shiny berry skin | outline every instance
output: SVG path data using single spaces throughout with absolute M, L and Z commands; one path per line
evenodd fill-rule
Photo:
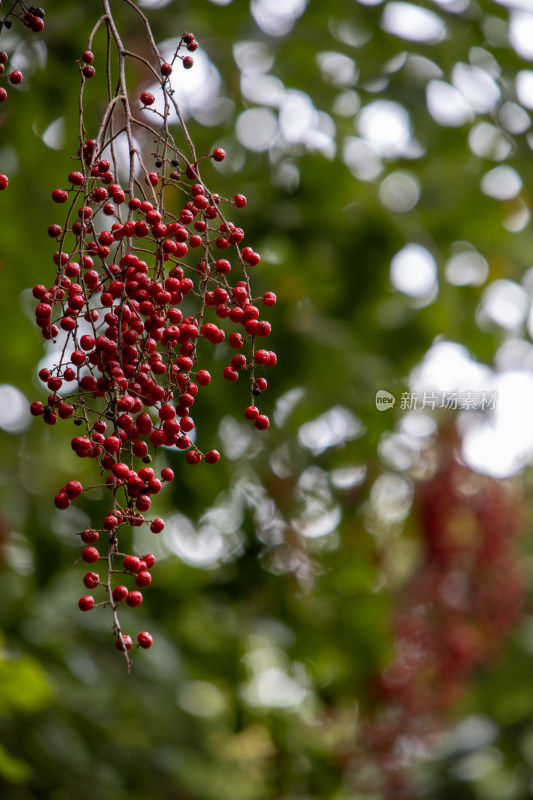
M 213 158 L 216 162 L 220 162 L 225 159 L 226 155 L 225 151 L 222 148 L 218 147 L 213 150 L 212 156 Z
M 172 72 L 172 68 L 171 64 L 165 62 L 161 64 L 160 70 L 162 75 L 166 77 L 170 75 Z
M 91 65 L 87 64 L 82 68 L 82 72 L 85 77 L 89 79 L 95 76 L 95 68 Z
M 92 64 L 94 60 L 94 54 L 89 50 L 85 50 L 82 54 L 82 59 L 85 64 Z
M 174 477 L 174 473 L 172 469 L 166 467 L 161 470 L 161 479 L 168 482 L 172 481 Z
M 135 607 L 139 606 L 142 602 L 143 598 L 142 593 L 134 590 L 129 592 L 126 598 L 126 604 L 131 607 Z
M 83 549 L 82 553 L 82 557 L 85 562 L 89 563 L 93 563 L 99 560 L 100 556 L 99 552 L 97 548 L 90 546 L 88 546 Z
M 186 453 L 186 458 L 187 462 L 192 465 L 198 465 L 202 459 L 202 457 L 199 451 L 192 450 Z
M 259 409 L 258 409 L 254 406 L 250 406 L 245 409 L 244 414 L 245 418 L 249 420 L 254 421 L 259 415 Z
M 121 651 L 125 649 L 130 650 L 133 644 L 131 636 L 127 634 L 123 634 L 122 639 L 123 643 L 119 637 L 115 641 L 115 646 Z
M 55 189 L 52 193 L 52 199 L 57 203 L 62 203 L 66 202 L 68 198 L 68 194 L 65 190 L 59 189 Z
M 78 605 L 81 611 L 87 611 L 91 610 L 94 606 L 95 602 L 93 596 L 84 596 L 79 599 Z
M 136 556 L 130 555 L 125 557 L 123 560 L 123 565 L 125 569 L 136 574 L 139 572 L 141 564 L 140 559 Z
M 157 534 L 159 533 L 164 529 L 165 525 L 164 521 L 160 518 L 155 518 L 157 519 L 154 519 L 150 526 L 151 533 L 152 532 Z
M 90 529 L 85 529 L 80 536 L 81 540 L 86 544 L 94 544 L 99 538 L 99 534 L 97 531 Z
M 86 587 L 92 589 L 96 588 L 100 582 L 100 577 L 97 573 L 93 572 L 87 572 L 83 579 L 83 582 Z
M 234 198 L 235 206 L 238 208 L 242 208 L 246 206 L 247 202 L 247 200 L 245 196 L 241 194 L 237 194 Z
M 142 561 L 144 561 L 148 569 L 152 568 L 157 560 L 153 554 L 146 554 L 142 556 Z
M 263 296 L 262 301 L 263 299 L 263 304 L 268 307 L 274 306 L 276 303 L 277 299 L 276 295 L 272 292 L 266 292 Z
M 152 581 L 152 577 L 150 573 L 145 570 L 141 570 L 137 575 L 135 579 L 135 583 L 138 587 L 142 588 L 149 585 Z
M 12 84 L 15 85 L 21 84 L 23 80 L 23 76 L 21 71 L 16 70 L 9 75 L 9 79 Z
M 128 595 L 129 591 L 127 587 L 123 585 L 118 585 L 113 589 L 112 594 L 112 598 L 115 603 L 118 603 L 125 599 Z
M 0 190 L 4 190 L 8 187 L 9 181 L 8 177 L 4 174 L 0 174 Z
M 265 415 L 260 415 L 256 417 L 254 423 L 255 427 L 260 430 L 264 430 L 268 428 L 270 423 L 269 418 Z
M 196 380 L 199 385 L 203 386 L 207 386 L 211 380 L 211 376 L 209 372 L 205 370 L 199 370 L 196 376 Z
M 146 106 L 152 105 L 155 101 L 155 97 L 152 93 L 147 91 L 143 91 L 140 96 L 140 99 L 142 103 Z
M 140 647 L 144 649 L 147 649 L 151 647 L 153 642 L 153 639 L 150 633 L 146 631 L 141 631 L 137 636 L 137 640 Z
M 209 450 L 205 455 L 205 459 L 206 463 L 210 464 L 214 464 L 218 462 L 220 459 L 220 455 L 218 451 L 216 450 Z

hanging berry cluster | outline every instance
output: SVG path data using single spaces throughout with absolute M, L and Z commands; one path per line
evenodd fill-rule
M 388 668 L 376 678 L 374 698 L 386 713 L 362 725 L 366 753 L 376 760 L 385 783 L 382 796 L 396 800 L 413 796 L 405 768 L 410 763 L 406 753 L 418 754 L 426 752 L 442 731 L 446 713 L 464 693 L 475 670 L 494 660 L 512 628 L 520 618 L 525 600 L 525 574 L 519 561 L 516 541 L 523 528 L 524 515 L 518 488 L 473 472 L 456 455 L 457 441 L 454 437 L 438 471 L 427 483 L 418 485 L 417 501 L 423 539 L 422 562 L 402 591 L 394 624 L 395 654 Z
M 226 342 L 228 361 L 219 378 L 231 381 L 247 376 L 251 397 L 243 415 L 259 430 L 269 427 L 269 419 L 255 405 L 268 383 L 256 370 L 276 364 L 275 353 L 256 344 L 270 335 L 270 323 L 261 318 L 261 308 L 276 304 L 272 291 L 254 299 L 248 272 L 260 263 L 260 257 L 250 246 L 243 246 L 244 230 L 227 218 L 227 210 L 237 212 L 247 204 L 242 193 L 227 199 L 209 191 L 199 172 L 203 162 L 224 160 L 225 152 L 218 147 L 210 154 L 198 157 L 173 93 L 171 77 L 179 67 L 191 69 L 197 44 L 192 33 L 184 33 L 170 61 L 165 61 L 156 47 L 146 16 L 128 0 L 127 5 L 138 15 L 146 34 L 151 58 L 129 52 L 122 41 L 108 0 L 103 0 L 103 11 L 78 62 L 81 81 L 78 165 L 67 177 L 69 188 L 54 188 L 51 198 L 67 208 L 61 224 L 52 223 L 47 232 L 59 245 L 53 257 L 58 273 L 52 286 L 38 285 L 32 289 L 37 302 L 35 318 L 45 340 L 65 341 L 55 365 L 38 373 L 50 393 L 46 403 L 33 401 L 30 411 L 49 425 L 68 418 L 82 430 L 72 438 L 72 448 L 78 457 L 95 459 L 109 493 L 109 510 L 96 526 L 78 533 L 84 546 L 81 560 L 93 568 L 82 580 L 93 593 L 82 596 L 78 606 L 85 612 L 99 605 L 111 607 L 117 648 L 124 652 L 129 669 L 132 638 L 120 628 L 118 605 L 138 606 L 143 600 L 142 590 L 150 584 L 154 555 L 138 556 L 120 551 L 120 532 L 126 526 L 147 526 L 155 535 L 164 529 L 164 520 L 147 516 L 153 498 L 173 476 L 172 470 L 164 467 L 158 476 L 149 463 L 159 447 L 178 448 L 190 465 L 219 462 L 219 453 L 213 449 L 203 452 L 198 445 L 192 411 L 197 393 L 211 382 L 211 374 L 200 366 L 201 349 Z M 93 39 L 102 26 L 107 31 L 108 55 L 103 71 L 108 94 L 106 110 L 94 138 L 87 136 L 83 101 L 87 81 L 95 79 L 98 68 L 92 50 Z M 126 83 L 126 64 L 129 58 L 141 63 L 158 89 L 130 97 Z M 64 509 L 89 488 L 72 479 L 55 494 L 55 507 Z M 186 152 L 177 143 L 168 124 L 171 111 L 177 116 Z M 137 637 L 137 646 L 149 648 L 153 638 L 144 630 Z M 140 141 L 143 136 L 155 148 L 148 156 Z M 118 75 L 111 75 L 112 54 L 118 62 Z M 127 170 L 119 165 L 126 153 Z

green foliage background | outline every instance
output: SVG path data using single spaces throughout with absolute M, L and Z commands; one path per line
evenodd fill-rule
M 60 516 L 51 498 L 70 476 L 90 481 L 90 467 L 71 453 L 69 422 L 50 430 L 36 421 L 18 435 L 0 431 L 0 795 L 10 799 L 166 798 L 180 800 L 357 800 L 360 766 L 355 743 L 361 710 L 368 708 L 368 681 L 391 653 L 390 617 L 417 548 L 416 516 L 378 537 L 365 528 L 365 511 L 373 481 L 386 469 L 377 454 L 379 442 L 402 413 L 378 414 L 373 401 L 377 388 L 406 389 L 409 372 L 438 336 L 465 344 L 479 361 L 490 364 L 504 333 L 478 329 L 475 313 L 484 287 L 453 287 L 439 273 L 439 296 L 421 309 L 391 287 L 388 268 L 393 255 L 411 240 L 430 248 L 441 270 L 455 241 L 468 240 L 489 260 L 490 277 L 518 281 L 531 264 L 532 228 L 511 234 L 500 224 L 514 206 L 482 195 L 478 182 L 494 162 L 471 153 L 468 132 L 481 115 L 461 127 L 440 127 L 427 112 L 424 86 L 403 69 L 386 67 L 407 51 L 433 60 L 448 81 L 455 62 L 468 62 L 473 46 L 492 53 L 501 67 L 501 80 L 513 101 L 513 75 L 527 67 L 504 39 L 487 41 L 487 18 L 504 28 L 509 12 L 501 4 L 482 0 L 455 14 L 433 3 L 415 3 L 441 15 L 449 33 L 436 45 L 405 41 L 379 26 L 386 3 L 370 6 L 347 0 L 310 1 L 288 35 L 271 38 L 261 31 L 243 0 L 220 6 L 206 0 L 175 0 L 148 12 L 157 41 L 191 29 L 222 76 L 223 92 L 235 105 L 225 124 L 212 128 L 190 120 L 190 130 L 200 154 L 220 144 L 243 157 L 239 171 L 206 167 L 204 176 L 213 190 L 229 196 L 241 190 L 249 199 L 241 218 L 248 240 L 264 255 L 255 286 L 278 293 L 278 305 L 269 313 L 279 365 L 271 372 L 263 409 L 272 416 L 277 399 L 300 387 L 294 410 L 217 467 L 185 468 L 179 454 L 166 457 L 178 479 L 158 497 L 161 516 L 183 513 L 195 524 L 210 509 L 228 505 L 242 520 L 236 552 L 208 569 L 193 568 L 146 534 L 134 546 L 160 555 L 143 607 L 130 616 L 132 627 L 154 633 L 154 648 L 137 654 L 131 677 L 113 646 L 107 613 L 81 614 L 77 607 L 81 584 L 76 517 Z M 0 109 L 0 170 L 10 175 L 9 190 L 1 194 L 0 376 L 31 400 L 42 397 L 35 369 L 44 351 L 28 288 L 39 282 L 51 284 L 55 270 L 46 226 L 58 220 L 51 189 L 64 185 L 76 151 L 78 72 L 76 64 L 100 5 L 59 0 L 46 9 L 45 47 L 34 45 L 25 83 Z M 477 676 L 456 714 L 483 721 L 492 736 L 474 750 L 451 744 L 419 769 L 417 795 L 438 798 L 527 798 L 533 794 L 533 728 L 531 618 L 527 614 L 505 653 L 491 670 Z M 246 41 L 263 42 L 274 57 L 271 72 L 288 88 L 302 91 L 336 122 L 337 157 L 329 159 L 298 144 L 272 153 L 245 151 L 235 138 L 235 118 L 252 104 L 241 96 L 233 45 Z M 426 155 L 415 160 L 385 159 L 382 176 L 402 166 L 419 178 L 422 196 L 416 208 L 402 215 L 389 211 L 379 202 L 378 181 L 358 181 L 341 160 L 343 137 L 355 135 L 354 118 L 334 114 L 336 96 L 348 88 L 358 91 L 362 106 L 380 97 L 404 104 Z M 225 417 L 229 437 L 239 441 L 246 389 L 219 381 L 205 395 L 196 418 L 202 441 L 222 450 L 219 422 Z M 298 437 L 301 426 L 340 405 L 360 418 L 365 434 L 314 455 Z M 305 539 L 294 524 L 310 501 L 300 489 L 304 471 L 326 482 L 315 503 L 340 509 L 338 525 L 325 537 Z M 250 699 L 257 663 L 300 686 L 306 699 L 287 708 L 256 705 Z M 352 87 L 337 87 L 323 80 L 316 55 L 325 50 L 343 53 L 356 61 L 359 74 Z M 508 161 L 523 177 L 522 200 L 531 202 L 531 151 L 525 133 L 514 136 Z M 263 533 L 251 497 L 263 497 L 287 524 L 280 545 Z M 343 491 L 330 482 L 335 469 L 366 465 L 363 484 Z M 113 2 L 125 39 L 135 46 L 139 25 L 119 0 Z M 51 150 L 41 134 L 61 116 L 65 121 L 65 146 Z M 281 161 L 300 173 L 297 186 L 284 188 L 277 178 Z M 342 24 L 362 34 L 356 47 L 334 35 Z M 0 41 L 12 53 L 23 30 L 15 25 Z M 100 514 L 103 499 L 80 502 L 82 512 Z M 95 66 L 103 65 L 104 41 L 97 40 Z M 522 557 L 529 566 L 527 540 Z

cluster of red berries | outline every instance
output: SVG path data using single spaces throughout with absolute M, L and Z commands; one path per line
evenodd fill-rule
M 513 490 L 504 484 L 471 471 L 450 452 L 433 478 L 418 487 L 417 500 L 424 550 L 421 564 L 400 594 L 398 612 L 394 621 L 395 657 L 376 682 L 376 698 L 387 712 L 362 728 L 367 749 L 379 763 L 387 784 L 384 796 L 397 799 L 412 796 L 403 768 L 406 762 L 400 755 L 400 742 L 407 737 L 420 745 L 419 752 L 426 751 L 433 738 L 441 733 L 444 713 L 462 696 L 474 671 L 494 659 L 510 631 L 520 617 L 525 599 L 525 576 L 518 561 L 516 539 L 523 525 L 523 513 Z
M 6 73 L 6 67 L 8 60 L 8 54 L 4 51 L 0 51 L 0 75 L 8 78 L 9 82 L 13 85 L 18 85 L 22 83 L 23 79 L 23 75 L 21 71 L 15 70 L 9 73 Z M 0 174 L 0 190 L 4 190 L 8 187 L 9 181 L 8 177 L 4 174 Z M 7 90 L 2 86 L 0 86 L 0 103 L 4 102 L 8 96 Z
M 117 646 L 127 650 L 132 644 L 118 624 L 115 607 L 124 600 L 131 608 L 142 603 L 142 592 L 115 585 L 115 559 L 123 558 L 124 573 L 134 575 L 138 589 L 150 584 L 153 556 L 138 557 L 119 552 L 119 531 L 125 526 L 148 525 L 154 534 L 163 530 L 164 521 L 144 517 L 164 482 L 172 480 L 173 471 L 164 467 L 159 479 L 151 466 L 135 467 L 136 458 L 148 465 L 160 446 L 184 451 L 188 464 L 217 463 L 220 455 L 214 448 L 202 453 L 196 441 L 192 409 L 199 389 L 211 383 L 211 374 L 198 366 L 204 342 L 235 352 L 220 376 L 231 382 L 247 375 L 251 401 L 243 413 L 260 431 L 269 427 L 269 420 L 254 404 L 267 386 L 266 379 L 255 371 L 276 364 L 276 353 L 255 345 L 270 335 L 271 323 L 261 318 L 260 306 L 273 307 L 277 297 L 270 291 L 255 299 L 247 271 L 261 262 L 259 254 L 243 244 L 244 231 L 224 216 L 223 209 L 244 209 L 247 200 L 241 193 L 228 200 L 210 192 L 200 177 L 200 163 L 209 160 L 222 161 L 226 155 L 220 147 L 202 158 L 186 158 L 163 124 L 159 130 L 153 171 L 144 170 L 144 183 L 131 173 L 128 183 L 118 181 L 110 130 L 103 124 L 98 138 L 83 141 L 78 152 L 79 167 L 68 174 L 69 189 L 53 189 L 52 200 L 69 205 L 63 225 L 51 224 L 47 232 L 59 245 L 53 258 L 58 270 L 53 286 L 34 285 L 35 318 L 45 340 L 63 339 L 57 364 L 38 373 L 49 392 L 47 402 L 34 401 L 30 412 L 52 426 L 60 419 L 70 419 L 85 431 L 71 440 L 77 457 L 95 459 L 110 493 L 110 507 L 101 524 L 80 534 L 85 546 L 81 559 L 86 562 L 106 561 L 106 574 L 102 581 L 97 573 L 88 573 L 83 580 L 88 589 L 103 585 L 107 596 L 98 604 L 90 594 L 81 598 L 79 608 L 87 612 L 96 605 L 112 605 Z M 56 508 L 65 509 L 86 490 L 78 480 L 71 480 L 55 495 Z M 173 66 L 160 59 L 161 91 L 168 97 L 171 91 L 167 81 Z M 89 49 L 82 55 L 82 83 L 87 75 L 93 56 Z M 190 51 L 197 47 L 193 34 L 184 34 L 180 44 Z M 141 92 L 141 103 L 147 110 L 155 100 L 151 92 Z M 171 211 L 165 205 L 173 188 L 180 204 Z M 145 630 L 138 636 L 139 647 L 150 647 L 151 636 Z M 94 546 L 100 536 L 106 536 L 105 553 Z M 128 125 L 134 127 L 137 119 L 132 115 Z M 237 329 L 227 334 L 227 324 Z
M 17 0 L 7 14 L 0 22 L 0 32 L 2 28 L 10 29 L 12 26 L 12 22 L 11 18 L 16 18 L 22 21 L 24 25 L 35 33 L 39 33 L 43 31 L 44 27 L 44 20 L 45 12 L 43 8 L 34 6 L 26 7 L 23 0 Z

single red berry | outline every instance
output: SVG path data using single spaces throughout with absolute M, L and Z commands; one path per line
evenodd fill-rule
M 69 507 L 71 503 L 69 497 L 65 491 L 60 491 L 54 498 L 54 504 L 58 509 L 63 510 Z
M 270 423 L 269 418 L 265 415 L 258 415 L 254 422 L 256 428 L 260 430 L 263 430 L 268 428 Z
M 81 482 L 76 480 L 71 480 L 65 485 L 64 490 L 70 499 L 74 499 L 80 496 L 83 490 Z
M 0 174 L 0 190 L 4 190 L 8 187 L 9 181 L 8 177 L 4 174 Z
M 118 603 L 125 599 L 128 595 L 129 591 L 127 587 L 123 585 L 119 585 L 114 588 L 112 592 L 112 596 L 114 603 Z
M 200 463 L 202 457 L 199 451 L 195 450 L 190 450 L 192 451 L 187 452 L 186 457 L 187 462 L 192 465 L 196 465 Z
M 185 69 L 191 69 L 194 64 L 194 59 L 190 56 L 185 56 L 183 59 L 183 65 Z
M 223 375 L 226 380 L 231 381 L 235 381 L 239 378 L 238 373 L 236 369 L 230 366 L 226 366 L 223 370 Z
M 258 409 L 254 406 L 250 406 L 245 409 L 244 414 L 245 418 L 249 420 L 254 421 L 259 415 L 259 409 Z
M 95 68 L 91 65 L 87 64 L 82 68 L 82 72 L 85 77 L 89 79 L 90 78 L 92 78 L 95 74 Z
M 213 150 L 212 156 L 215 161 L 220 162 L 224 160 L 226 156 L 225 152 L 222 148 L 218 147 Z
M 4 51 L 0 51 L 0 64 L 4 65 L 7 63 L 8 59 L 8 54 Z
M 85 529 L 81 534 L 81 540 L 86 544 L 94 544 L 99 538 L 99 534 L 97 531 L 90 529 Z
M 84 596 L 79 599 L 78 605 L 81 611 L 86 611 L 91 610 L 94 606 L 95 602 L 93 596 Z
M 130 650 L 133 644 L 131 636 L 127 634 L 122 634 L 122 642 L 119 636 L 115 641 L 115 646 L 120 650 Z
M 220 455 L 218 451 L 216 450 L 209 450 L 205 455 L 205 461 L 210 464 L 214 464 L 218 462 L 220 459 Z
M 138 587 L 142 588 L 149 585 L 151 583 L 152 579 L 151 573 L 145 570 L 141 570 L 137 575 L 135 579 L 135 583 Z
M 194 39 L 195 38 L 193 33 L 189 32 L 185 32 L 182 36 L 183 41 L 187 44 L 191 43 Z M 7 56 L 6 59 L 7 61 Z
M 90 546 L 88 546 L 83 549 L 82 553 L 82 557 L 85 562 L 89 563 L 93 563 L 99 560 L 100 556 L 99 552 L 97 548 Z
M 247 203 L 247 199 L 244 195 L 240 194 L 236 194 L 234 198 L 234 201 L 237 208 L 243 208 Z
M 0 89 L 0 102 L 4 102 L 7 98 L 8 94 L 6 90 L 2 87 Z
M 262 299 L 263 299 L 263 304 L 266 306 L 274 306 L 276 303 L 277 299 L 276 295 L 272 292 L 265 292 Z
M 99 584 L 100 578 L 98 574 L 94 572 L 87 572 L 83 579 L 83 582 L 86 587 L 92 589 L 96 588 Z
M 140 647 L 144 649 L 147 649 L 151 647 L 153 642 L 153 639 L 150 633 L 146 631 L 141 631 L 137 636 L 137 640 Z
M 92 64 L 94 60 L 94 54 L 89 50 L 85 50 L 82 54 L 82 59 L 85 64 Z
M 174 473 L 172 469 L 166 467 L 161 470 L 161 476 L 162 480 L 167 481 L 172 481 L 174 477 Z
M 136 574 L 140 571 L 140 560 L 137 556 L 131 555 L 127 555 L 123 560 L 123 565 L 125 569 Z
M 152 185 L 154 188 L 159 182 L 159 178 L 156 172 L 149 172 L 145 179 L 147 184 Z
M 74 171 L 69 174 L 68 179 L 70 183 L 77 186 L 81 186 L 84 181 L 84 177 L 82 173 L 78 171 Z
M 165 525 L 164 521 L 160 518 L 155 518 L 157 519 L 154 519 L 150 526 L 150 528 L 151 532 L 155 533 L 159 533 L 164 529 Z
M 211 376 L 209 372 L 205 370 L 200 370 L 196 376 L 196 380 L 199 385 L 203 386 L 207 386 L 211 380 Z
M 68 192 L 62 189 L 55 189 L 52 193 L 52 199 L 57 203 L 62 203 L 66 202 L 68 198 Z
M 161 68 L 160 68 L 162 76 L 169 76 L 172 72 L 172 68 L 171 64 L 165 62 L 161 64 Z
M 148 569 L 154 566 L 154 565 L 156 561 L 155 555 L 151 554 L 146 554 L 142 556 L 142 560 L 145 562 Z
M 136 607 L 142 603 L 143 597 L 142 593 L 136 590 L 129 592 L 126 598 L 126 602 L 128 606 L 132 607 Z
M 10 72 L 9 78 L 10 82 L 15 85 L 22 83 L 23 79 L 23 76 L 21 71 L 17 70 L 11 73 Z
M 142 103 L 146 106 L 152 105 L 155 101 L 155 97 L 152 93 L 147 91 L 143 91 L 140 96 L 140 99 Z

